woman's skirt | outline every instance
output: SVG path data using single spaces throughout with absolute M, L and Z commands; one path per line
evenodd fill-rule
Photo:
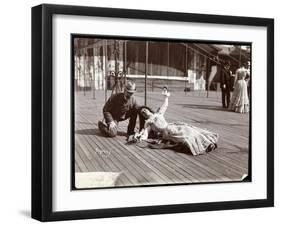
M 178 122 L 174 123 L 169 123 L 167 128 L 164 134 L 164 139 L 170 140 L 176 143 L 179 143 L 183 145 L 189 149 L 193 155 L 197 155 L 206 153 L 207 152 L 210 145 L 216 145 L 218 140 L 218 134 L 210 131 L 206 129 L 204 129 L 189 125 L 189 124 L 181 122 Z
M 245 113 L 249 112 L 249 100 L 247 90 L 247 84 L 245 80 L 240 80 L 236 83 L 231 99 L 229 109 L 230 110 L 240 113 Z

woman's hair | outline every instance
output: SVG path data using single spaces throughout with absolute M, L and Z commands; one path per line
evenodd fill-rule
M 140 130 L 144 128 L 145 121 L 146 119 L 142 113 L 142 110 L 145 109 L 149 110 L 150 112 L 154 114 L 155 112 L 150 108 L 146 106 L 141 106 L 138 110 L 139 119 L 140 125 Z
M 151 113 L 155 113 L 152 109 L 146 106 L 142 106 L 139 108 L 139 112 L 141 115 L 141 111 L 144 109 L 145 109 L 149 110 Z

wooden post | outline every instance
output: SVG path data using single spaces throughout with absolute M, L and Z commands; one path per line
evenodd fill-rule
M 95 47 L 93 47 L 93 81 L 92 79 L 93 83 L 92 87 L 93 89 L 93 99 L 96 99 L 95 94 Z
M 103 55 L 105 56 L 104 65 L 104 77 L 105 85 L 104 83 L 105 91 L 105 103 L 107 100 L 107 40 L 105 40 L 105 45 L 103 42 Z
M 148 41 L 146 41 L 146 52 L 145 57 L 146 55 L 145 70 L 145 107 L 147 104 L 147 80 L 148 66 Z
M 206 61 L 206 77 L 207 83 L 206 81 L 207 85 L 207 99 L 209 96 L 209 82 L 210 70 L 211 72 L 210 67 L 210 61 L 209 56 Z
M 84 90 L 84 97 L 86 94 L 86 53 L 84 53 L 83 58 L 83 73 L 84 87 L 83 92 Z
M 77 84 L 77 91 L 80 91 L 80 85 L 81 71 L 81 55 L 78 55 L 78 69 Z
M 185 84 L 185 89 L 184 90 L 186 96 L 187 89 L 186 91 L 187 87 L 186 86 L 188 74 L 188 52 L 187 43 L 185 46 L 185 67 L 184 65 L 185 71 L 185 77 L 186 75 Z
M 124 63 L 123 70 L 124 82 L 126 83 L 127 68 L 127 41 L 125 41 L 124 44 Z
M 114 84 L 115 88 L 115 93 L 118 93 L 119 91 L 119 85 L 118 76 L 119 68 L 118 64 L 119 54 L 119 42 L 118 44 L 117 40 L 114 40 L 114 52 L 115 68 L 115 86 Z
M 169 75 L 169 41 L 167 44 L 167 78 Z

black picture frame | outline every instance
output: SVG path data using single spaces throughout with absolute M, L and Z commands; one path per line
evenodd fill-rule
M 171 12 L 150 11 L 126 9 L 73 6 L 43 4 L 32 8 L 32 218 L 42 221 L 71 220 L 76 219 L 115 217 L 143 215 L 203 211 L 237 209 L 247 208 L 268 207 L 274 206 L 274 19 L 230 16 L 207 15 Z M 261 27 L 267 28 L 267 128 L 267 173 L 267 195 L 266 199 L 200 203 L 174 204 L 165 205 L 136 207 L 96 209 L 88 210 L 76 210 L 55 212 L 52 208 L 53 199 L 52 188 L 53 182 L 52 173 L 52 165 L 53 125 L 52 127 L 53 119 L 52 115 L 53 109 L 53 95 L 52 91 L 53 87 L 52 70 L 52 19 L 55 14 L 105 17 L 114 18 L 139 19 L 170 21 L 204 23 L 231 25 L 243 25 Z

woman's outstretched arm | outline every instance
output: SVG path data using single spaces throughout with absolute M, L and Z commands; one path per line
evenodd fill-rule
M 164 102 L 160 108 L 159 107 L 158 113 L 163 114 L 163 116 L 166 111 L 168 107 L 168 99 L 170 95 L 170 93 L 166 91 L 165 91 L 162 93 L 165 97 Z

